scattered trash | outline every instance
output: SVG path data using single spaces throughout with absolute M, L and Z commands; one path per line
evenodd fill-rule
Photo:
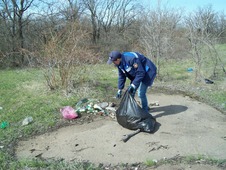
M 2 110 L 4 108 L 0 106 L 0 110 Z
M 109 115 L 112 119 L 116 119 L 116 115 L 115 112 L 110 112 Z
M 115 103 L 111 103 L 110 102 L 109 107 L 115 107 L 117 105 Z
M 208 79 L 204 79 L 206 84 L 213 84 L 214 82 Z
M 193 68 L 187 68 L 187 72 L 193 72 Z
M 27 125 L 33 122 L 33 118 L 30 116 L 28 117 L 27 117 L 23 120 L 22 125 L 23 126 Z
M 149 106 L 159 106 L 159 102 L 157 101 L 150 103 Z
M 103 111 L 101 111 L 97 113 L 98 115 L 102 116 L 106 113 Z
M 99 105 L 95 104 L 94 104 L 93 108 L 96 110 L 102 111 L 103 110 Z
M 66 106 L 60 110 L 62 114 L 65 119 L 73 119 L 79 116 L 77 114 L 88 113 L 95 115 L 105 116 L 105 115 L 109 116 L 114 119 L 115 119 L 115 114 L 116 110 L 115 106 L 117 106 L 113 103 L 103 102 L 99 102 L 98 100 L 94 99 L 89 99 L 85 98 L 80 100 L 76 103 L 74 108 L 70 106 Z
M 87 103 L 89 100 L 87 98 L 83 98 L 85 99 L 82 99 L 77 103 L 75 107 L 78 108 L 80 108 L 84 106 L 84 103 Z
M 84 108 L 80 108 L 82 109 L 77 109 L 76 112 L 79 113 L 85 112 L 88 111 L 86 110 L 91 111 L 91 108 L 87 108 L 87 110 Z
M 97 105 L 103 109 L 105 109 L 109 104 L 106 102 L 102 102 L 104 103 L 98 103 Z
M 75 108 L 77 113 L 81 113 L 85 112 L 90 113 L 94 112 L 95 108 L 94 110 L 94 100 L 90 100 L 86 98 L 85 98 L 81 100 L 76 104 Z
M 116 112 L 116 109 L 113 107 L 108 107 L 111 106 L 115 106 L 115 104 L 114 103 L 102 102 L 102 103 L 97 100 L 93 99 L 89 99 L 85 98 L 81 100 L 75 105 L 75 109 L 77 113 L 90 113 L 96 115 L 101 115 L 101 116 L 105 115 L 109 115 L 109 111 L 112 112 Z
M 60 111 L 65 119 L 74 119 L 78 117 L 78 115 L 75 111 L 71 106 L 66 106 L 61 109 L 60 110 Z
M 116 108 L 112 107 L 106 107 L 106 110 L 112 111 L 116 111 Z
M 4 147 L 5 146 L 0 146 L 0 149 L 3 149 Z
M 4 122 L 1 123 L 0 128 L 3 129 L 4 129 L 9 126 L 9 123 L 4 121 Z

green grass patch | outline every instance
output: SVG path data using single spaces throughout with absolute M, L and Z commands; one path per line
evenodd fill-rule
M 146 160 L 144 163 L 146 166 L 151 167 L 156 165 L 156 161 L 154 160 Z
M 162 68 L 161 66 L 160 75 L 162 77 L 163 81 L 185 81 L 194 79 L 194 72 L 195 68 L 193 63 L 189 60 L 178 61 L 172 60 L 168 60 L 164 62 Z M 188 71 L 189 67 L 190 68 L 194 70 L 191 72 Z
M 157 161 L 149 160 L 145 162 L 145 165 L 149 167 L 153 166 L 157 167 L 162 165 L 165 164 L 186 164 L 190 165 L 201 164 L 206 164 L 218 167 L 224 169 L 226 166 L 226 159 L 216 159 L 209 157 L 199 154 L 201 155 L 194 155 L 182 156 L 178 156 L 167 159 L 168 158 L 161 159 Z
M 226 110 L 226 91 L 221 90 L 217 90 L 213 91 L 214 90 L 211 90 L 207 91 L 201 91 L 200 94 L 201 97 L 208 100 L 209 101 L 213 103 L 213 105 L 217 105 L 218 108 L 223 108 L 221 109 Z

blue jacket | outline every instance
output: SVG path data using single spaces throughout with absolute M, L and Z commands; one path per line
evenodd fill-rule
M 151 60 L 147 58 L 143 55 L 137 52 L 123 52 L 121 56 L 121 62 L 119 66 L 118 67 L 118 75 L 119 73 L 118 82 L 118 89 L 123 89 L 126 81 L 127 76 L 131 81 L 131 84 L 133 84 L 138 88 L 141 82 L 147 85 L 147 86 L 151 86 L 153 82 L 156 75 L 156 71 L 157 69 L 156 67 Z

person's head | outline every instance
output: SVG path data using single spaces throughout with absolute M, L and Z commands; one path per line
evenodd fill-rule
M 111 64 L 114 63 L 115 65 L 119 65 L 121 61 L 121 53 L 118 51 L 112 51 L 109 55 L 109 60 L 108 58 L 107 64 Z

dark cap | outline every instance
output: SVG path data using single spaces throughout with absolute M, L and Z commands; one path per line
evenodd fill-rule
M 112 51 L 109 55 L 109 60 L 108 58 L 107 64 L 113 64 L 111 63 L 119 58 L 121 58 L 121 53 L 118 51 Z

